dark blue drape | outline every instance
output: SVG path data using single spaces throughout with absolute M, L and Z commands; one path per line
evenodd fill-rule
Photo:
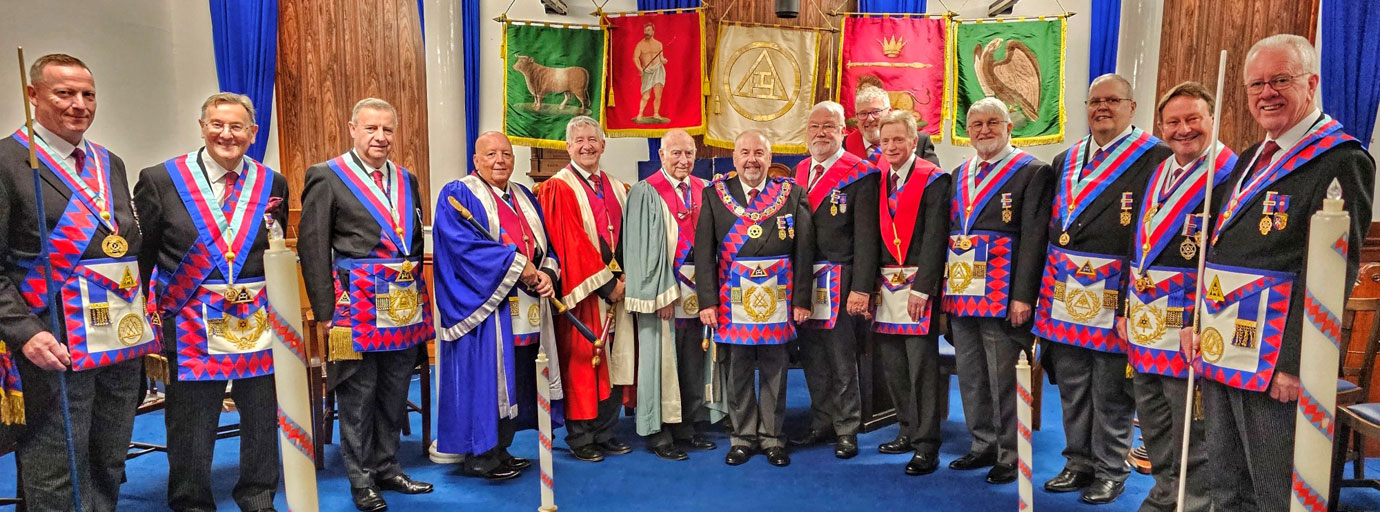
M 1368 0 L 1323 0 L 1320 12 L 1322 18 L 1321 73 L 1322 99 L 1326 112 L 1343 125 L 1344 131 L 1368 145 L 1374 129 L 1377 110 L 1380 106 L 1380 12 Z
M 701 6 L 701 0 L 637 0 L 637 11 L 670 9 L 693 8 Z M 659 162 L 660 139 L 656 138 L 648 138 L 649 161 L 654 162 Z
M 278 13 L 278 0 L 209 0 L 218 83 L 221 91 L 243 94 L 249 97 L 255 106 L 257 123 L 260 127 L 257 137 L 248 150 L 248 155 L 257 160 L 263 160 L 272 116 L 272 103 L 276 71 Z
M 926 8 L 927 0 L 859 0 L 858 5 L 859 11 L 865 13 L 922 13 L 926 12 Z
M 480 88 L 479 84 L 480 54 L 480 32 L 483 21 L 480 15 L 480 2 L 476 1 L 461 2 L 461 30 L 463 54 L 463 85 L 465 96 L 464 102 L 465 150 L 465 169 L 469 169 L 475 149 L 475 145 L 479 132 L 479 102 Z
M 1091 33 L 1089 49 L 1089 81 L 1104 74 L 1116 72 L 1121 4 L 1121 0 L 1093 0 L 1091 4 Z

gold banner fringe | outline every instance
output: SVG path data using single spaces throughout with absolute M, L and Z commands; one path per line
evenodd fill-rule
M 349 328 L 341 327 L 332 327 L 329 332 L 328 361 L 361 360 L 362 356 L 354 349 L 353 344 L 352 334 Z

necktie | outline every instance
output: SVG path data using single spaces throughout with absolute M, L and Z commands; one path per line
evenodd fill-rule
M 1164 184 L 1160 192 L 1161 198 L 1167 197 L 1174 188 L 1176 184 L 1186 170 L 1185 168 L 1179 167 L 1172 171 L 1168 179 Z
M 807 189 L 812 189 L 815 183 L 822 175 L 824 171 L 824 168 L 822 164 L 816 164 L 812 169 Z
M 597 196 L 601 198 L 603 197 L 603 182 L 601 174 L 596 173 L 591 175 L 590 178 L 591 186 Z
M 513 206 L 513 202 L 512 202 L 510 194 L 505 192 L 501 197 L 503 201 L 509 205 L 511 207 Z
M 689 211 L 692 207 L 691 198 L 689 194 L 688 185 L 683 182 L 677 185 L 677 189 L 682 197 L 685 209 Z
M 1097 168 L 1102 162 L 1106 153 L 1108 152 L 1102 149 L 1098 149 L 1091 160 L 1087 161 L 1080 172 L 1080 181 L 1091 171 Z
M 1256 160 L 1253 165 L 1250 172 L 1245 181 L 1248 182 L 1261 170 L 1269 168 L 1272 157 L 1282 148 L 1274 141 L 1272 140 L 1266 142 L 1259 151 Z
M 71 155 L 74 160 L 75 169 L 79 176 L 92 188 L 98 190 L 100 189 L 99 181 L 98 177 L 93 174 L 88 172 L 85 166 L 86 160 L 86 152 L 79 147 L 74 149 Z
M 370 173 L 372 177 L 374 182 L 378 187 L 386 196 L 388 193 L 384 179 L 383 172 L 379 170 L 375 170 Z
M 896 213 L 898 199 L 896 196 L 895 191 L 900 188 L 900 175 L 897 171 L 892 171 L 888 183 L 887 199 L 888 210 L 893 217 Z
M 980 164 L 978 172 L 976 176 L 976 180 L 980 182 L 984 179 L 993 166 L 993 164 L 989 162 L 984 162 Z
M 748 205 L 750 206 L 758 195 L 758 190 L 754 189 L 750 189 L 748 192 L 747 199 Z
M 223 188 L 221 192 L 220 203 L 223 207 L 230 204 L 232 199 L 235 195 L 235 190 L 239 177 L 238 173 L 232 171 L 225 174 L 223 178 Z

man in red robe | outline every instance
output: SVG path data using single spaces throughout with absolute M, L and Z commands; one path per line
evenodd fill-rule
M 565 384 L 567 444 L 576 459 L 591 462 L 602 461 L 605 454 L 626 454 L 632 449 L 612 436 L 623 396 L 617 386 L 633 384 L 636 363 L 631 318 L 622 305 L 625 287 L 621 262 L 620 234 L 627 187 L 599 168 L 605 142 L 597 120 L 579 115 L 567 123 L 566 140 L 571 163 L 538 188 L 539 203 L 547 215 L 551 249 L 561 263 L 559 297 L 600 340 L 592 345 L 565 319 L 557 320 L 556 331 L 560 367 Z

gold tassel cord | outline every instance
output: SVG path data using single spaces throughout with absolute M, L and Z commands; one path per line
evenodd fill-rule
M 0 395 L 0 423 L 7 425 L 22 425 L 26 424 L 26 419 L 23 393 L 18 391 L 10 392 L 8 391 Z
M 332 327 L 329 332 L 328 361 L 362 360 L 362 355 L 354 349 L 351 329 L 344 327 Z
M 170 369 L 168 360 L 163 356 L 159 354 L 149 354 L 144 357 L 145 372 L 150 379 L 163 383 L 168 383 L 171 379 Z

